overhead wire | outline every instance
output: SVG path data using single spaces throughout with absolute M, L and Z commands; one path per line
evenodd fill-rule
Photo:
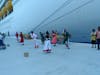
M 54 15 L 63 8 L 69 5 L 73 0 L 68 0 L 66 1 L 57 9 L 51 14 L 47 17 L 41 22 L 39 23 L 41 24 L 39 24 L 33 29 L 34 31 L 40 26 L 44 24 L 48 19 Z
M 93 2 L 95 0 L 90 0 L 85 3 L 81 5 L 70 11 L 62 15 L 51 21 L 46 24 L 43 24 L 46 26 L 53 22 L 55 22 L 55 21 L 60 19 L 65 16 L 69 15 L 79 9 Z

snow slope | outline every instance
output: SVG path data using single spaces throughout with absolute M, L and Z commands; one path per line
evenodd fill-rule
M 23 46 L 18 43 L 14 37 L 9 37 L 5 39 L 5 43 L 8 44 L 10 44 L 10 47 L 6 47 L 8 48 L 5 50 L 0 50 L 0 75 L 99 75 L 100 73 L 100 51 L 99 51 L 96 49 L 91 48 L 91 46 L 90 44 L 76 43 L 69 43 L 71 49 L 69 50 L 63 45 L 57 45 L 56 47 L 52 47 L 52 53 L 47 54 L 42 52 L 43 48 L 43 44 L 42 46 L 40 42 L 40 47 L 37 49 L 36 50 L 33 46 L 33 40 L 25 40 L 25 45 Z M 24 53 L 27 52 L 29 53 L 29 57 L 24 57 Z

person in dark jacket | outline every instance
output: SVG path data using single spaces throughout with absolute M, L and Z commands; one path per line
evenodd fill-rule
M 40 31 L 40 35 L 42 44 L 44 44 L 45 38 L 44 34 L 41 32 Z
M 15 35 L 17 40 L 18 41 L 19 41 L 18 37 L 19 35 L 17 31 Z
M 62 34 L 64 39 L 63 41 L 63 45 L 64 43 L 69 50 L 68 40 L 69 42 L 70 34 L 69 33 L 65 28 Z
M 4 41 L 3 36 L 3 35 L 4 34 L 0 33 L 0 49 L 6 49 L 6 44 L 5 46 L 3 39 Z

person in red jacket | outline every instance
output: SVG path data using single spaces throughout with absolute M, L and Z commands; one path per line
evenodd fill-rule
M 20 42 L 23 46 L 24 44 L 24 39 L 23 34 L 24 33 L 20 32 Z
M 56 46 L 57 40 L 57 36 L 56 32 L 53 31 L 52 34 L 52 39 L 51 43 L 55 46 Z
M 15 35 L 18 42 L 18 32 L 16 32 L 16 35 Z

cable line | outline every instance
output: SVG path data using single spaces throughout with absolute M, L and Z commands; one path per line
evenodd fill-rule
M 39 24 L 33 29 L 34 31 L 40 26 L 44 23 L 51 17 L 54 15 L 63 8 L 69 5 L 73 0 L 68 0 L 66 1 L 57 9 L 50 15 L 46 18 Z

